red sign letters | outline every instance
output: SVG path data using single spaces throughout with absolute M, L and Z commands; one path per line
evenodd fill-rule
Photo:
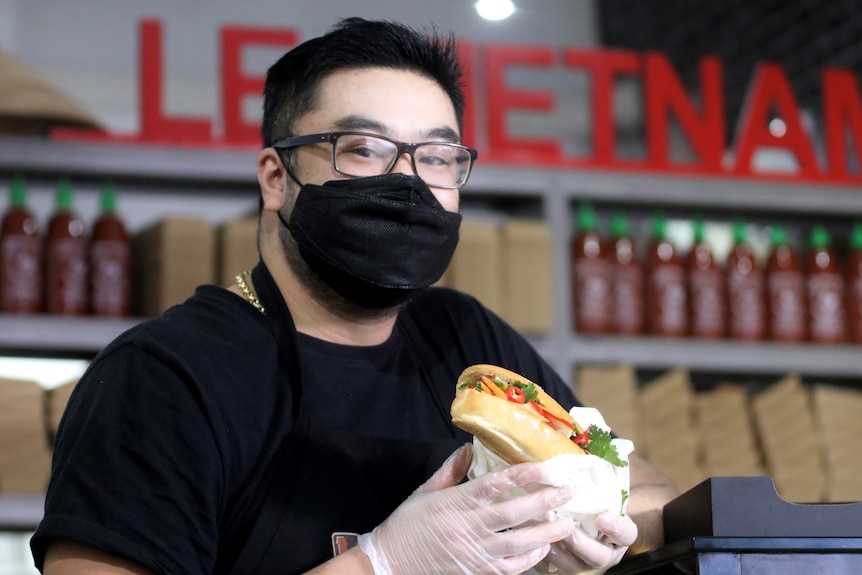
M 824 144 L 824 157 L 819 158 L 809 133 L 803 125 L 801 111 L 786 74 L 778 63 L 763 62 L 753 73 L 734 139 L 727 146 L 721 61 L 705 55 L 699 63 L 699 85 L 693 94 L 687 91 L 666 55 L 622 50 L 561 48 L 538 46 L 492 45 L 478 46 L 461 41 L 458 54 L 468 78 L 464 141 L 479 148 L 482 163 L 563 168 L 594 168 L 757 178 L 772 178 L 862 184 L 862 174 L 848 167 L 862 165 L 862 97 L 853 71 L 826 67 L 821 74 Z M 259 120 L 243 119 L 242 104 L 246 97 L 260 97 L 264 77 L 246 73 L 241 66 L 243 49 L 263 46 L 288 49 L 301 41 L 297 30 L 225 26 L 220 33 L 221 134 L 215 134 L 211 117 L 170 117 L 163 107 L 162 23 L 156 19 L 140 22 L 140 128 L 137 134 L 86 134 L 66 130 L 56 132 L 55 138 L 96 139 L 167 145 L 260 147 Z M 592 138 L 590 155 L 567 155 L 558 135 L 528 138 L 512 133 L 507 120 L 510 113 L 544 114 L 555 111 L 556 94 L 550 87 L 514 87 L 507 82 L 507 72 L 519 68 L 545 69 L 587 75 L 590 87 L 589 105 Z M 617 154 L 614 92 L 617 80 L 625 76 L 638 80 L 643 87 L 644 150 L 642 159 L 621 159 Z M 794 173 L 763 173 L 754 166 L 755 153 L 764 148 L 777 149 L 794 157 L 797 168 Z M 672 121 L 680 128 L 696 160 L 683 161 L 672 158 L 669 141 Z M 769 122 L 777 118 L 785 123 L 781 133 L 769 129 Z

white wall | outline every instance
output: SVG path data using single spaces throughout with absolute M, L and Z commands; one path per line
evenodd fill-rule
M 349 0 L 146 0 L 0 0 L 0 47 L 19 57 L 71 96 L 113 131 L 137 131 L 137 25 L 142 18 L 155 17 L 164 21 L 165 104 L 168 113 L 216 118 L 218 106 L 218 29 L 225 24 L 298 29 L 302 40 L 322 33 L 338 19 L 349 16 L 394 19 L 419 28 L 436 26 L 479 44 L 510 43 L 561 46 L 587 46 L 596 43 L 593 0 L 514 0 L 518 9 L 511 18 L 496 23 L 480 19 L 473 6 L 473 0 L 378 0 L 364 2 Z M 260 54 L 254 65 L 264 70 L 277 54 Z M 570 94 L 562 94 L 560 108 L 569 107 Z

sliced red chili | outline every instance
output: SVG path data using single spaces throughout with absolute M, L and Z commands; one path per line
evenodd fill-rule
M 590 440 L 588 435 L 591 426 L 588 427 L 581 433 L 575 435 L 571 438 L 574 443 L 583 448 L 589 444 Z
M 525 403 L 526 397 L 524 391 L 519 388 L 515 386 L 509 386 L 506 392 L 506 396 L 508 400 L 513 402 L 522 404 Z

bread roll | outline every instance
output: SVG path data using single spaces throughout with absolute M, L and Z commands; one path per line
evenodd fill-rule
M 564 408 L 538 385 L 523 376 L 501 367 L 479 363 L 464 370 L 458 380 L 455 397 L 450 410 L 453 423 L 458 427 L 472 434 L 490 450 L 510 464 L 535 461 L 543 461 L 560 454 L 583 454 L 584 450 L 571 439 L 572 431 L 579 433 L 584 431 Z M 534 405 L 511 401 L 477 383 L 482 381 L 483 376 L 487 376 L 491 381 L 500 380 L 508 386 L 520 381 L 521 386 L 534 386 L 537 396 Z

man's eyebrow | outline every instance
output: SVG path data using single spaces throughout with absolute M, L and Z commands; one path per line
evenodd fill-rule
M 352 115 L 337 120 L 333 125 L 335 131 L 364 131 L 392 137 L 392 130 L 383 123 L 364 116 Z M 460 142 L 459 134 L 447 126 L 434 128 L 420 131 L 422 141 L 435 141 Z
M 339 119 L 334 124 L 335 131 L 364 131 L 382 134 L 386 136 L 389 132 L 388 128 L 381 122 L 365 117 L 356 115 L 352 115 Z

